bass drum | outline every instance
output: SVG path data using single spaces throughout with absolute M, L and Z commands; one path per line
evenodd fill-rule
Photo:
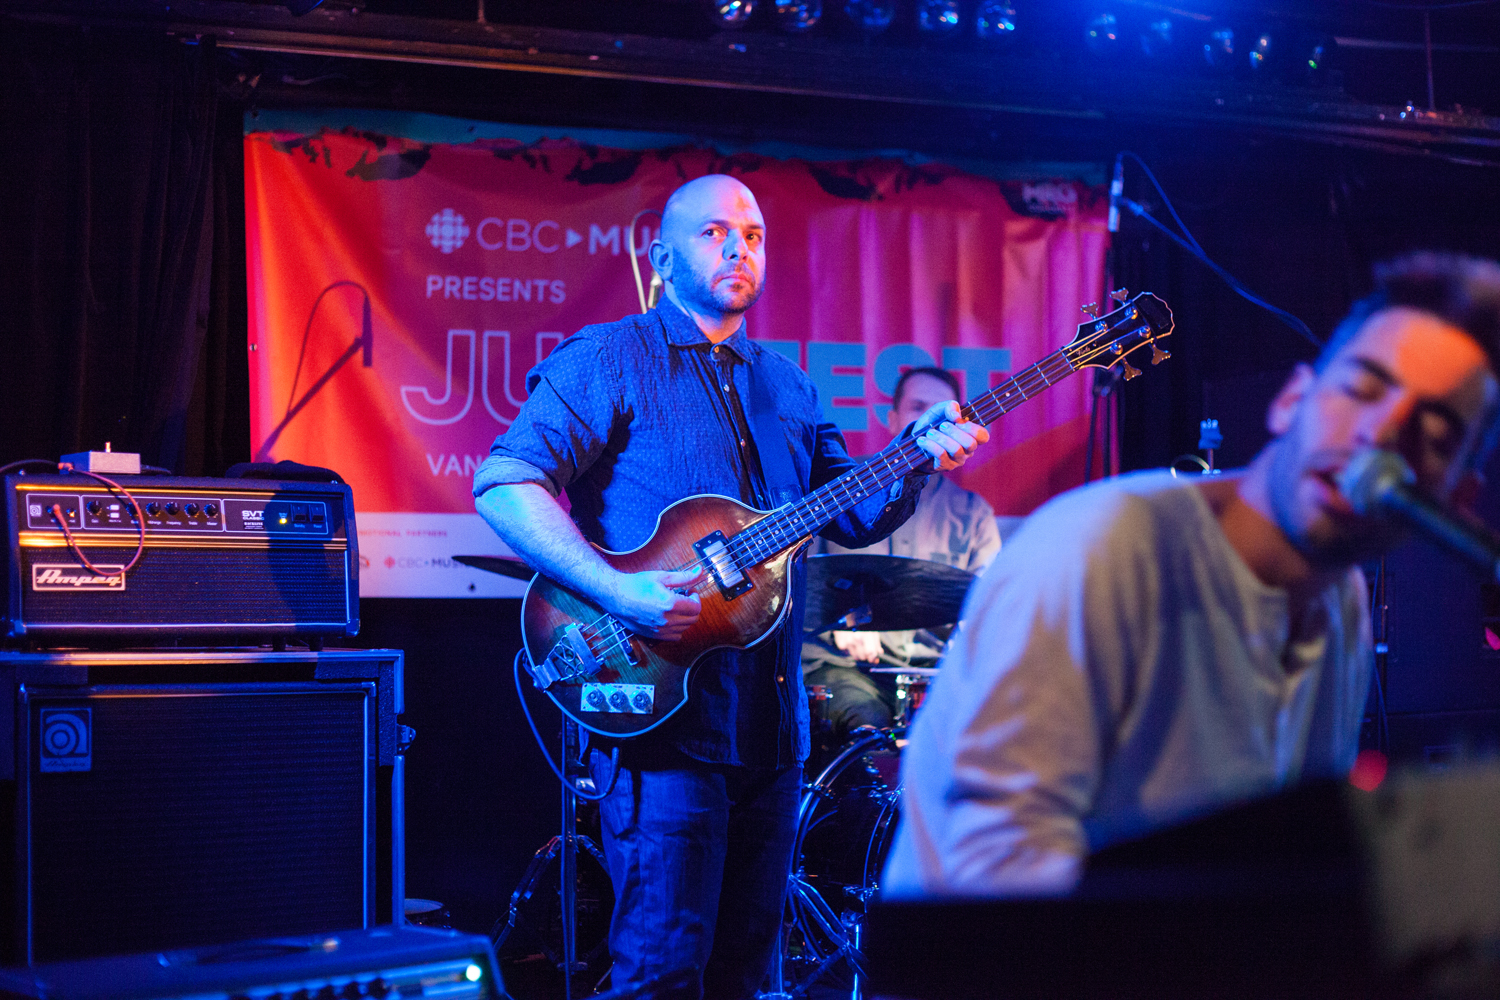
M 782 954 L 782 990 L 796 996 L 814 983 L 848 990 L 858 996 L 864 973 L 862 955 L 859 950 L 861 926 L 870 902 L 878 895 L 880 874 L 899 814 L 899 732 L 861 728 L 852 733 L 850 743 L 826 764 L 804 791 L 800 806 L 793 869 L 788 888 L 788 909 Z

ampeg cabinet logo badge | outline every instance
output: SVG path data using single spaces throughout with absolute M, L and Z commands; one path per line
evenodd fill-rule
M 43 708 L 39 710 L 40 737 L 39 768 L 44 773 L 91 771 L 92 728 L 91 707 L 74 708 Z
M 32 591 L 66 591 L 70 590 L 107 591 L 125 591 L 124 567 L 119 564 L 97 565 L 98 574 L 76 564 L 47 564 L 40 563 L 32 565 Z

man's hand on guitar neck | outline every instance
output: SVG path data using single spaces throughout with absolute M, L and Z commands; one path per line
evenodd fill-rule
M 919 417 L 912 428 L 912 433 L 919 446 L 932 460 L 937 471 L 950 471 L 959 467 L 972 455 L 979 445 L 986 443 L 990 436 L 985 425 L 962 418 L 958 402 L 950 400 L 935 404 Z

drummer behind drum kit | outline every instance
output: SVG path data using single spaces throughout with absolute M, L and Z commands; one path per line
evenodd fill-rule
M 864 961 L 859 949 L 862 921 L 871 901 L 878 895 L 880 873 L 900 809 L 899 756 L 907 728 L 938 670 L 937 666 L 870 666 L 870 673 L 892 674 L 896 685 L 896 725 L 890 729 L 860 727 L 835 745 L 824 740 L 807 767 L 811 780 L 805 785 L 799 809 L 785 925 L 768 997 L 804 995 L 815 982 L 821 988 L 841 986 L 855 999 L 863 994 Z M 814 634 L 838 628 L 877 631 L 933 630 L 957 623 L 973 574 L 944 564 L 890 555 L 844 554 L 808 557 L 806 623 L 820 623 L 807 630 Z M 498 556 L 454 556 L 460 563 L 519 579 L 530 579 L 533 573 L 519 560 Z M 514 899 L 510 924 L 500 931 L 496 944 L 502 963 L 527 958 L 506 945 L 520 938 Z M 556 893 L 535 894 L 531 883 L 545 876 L 536 863 L 515 895 L 551 901 Z M 603 943 L 603 928 L 579 935 L 578 954 L 592 954 Z M 828 692 L 814 686 L 808 694 L 816 727 Z M 550 862 L 557 849 L 551 842 L 537 856 Z M 594 894 L 609 894 L 608 883 L 584 887 Z M 823 724 L 821 736 L 828 737 L 831 728 Z M 581 865 L 581 878 L 592 870 Z

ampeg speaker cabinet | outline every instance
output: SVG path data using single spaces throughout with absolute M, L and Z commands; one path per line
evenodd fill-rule
M 395 650 L 308 652 L 0 652 L 0 841 L 0 964 L 37 963 L 133 952 L 217 945 L 244 939 L 369 927 L 398 921 L 404 896 L 401 738 L 402 654 Z
M 486 937 L 421 928 L 387 928 L 241 942 L 226 946 L 55 963 L 28 969 L 0 970 L 0 994 L 56 1000 L 199 1000 L 329 998 L 336 1000 L 432 998 L 447 1000 L 503 1000 L 505 993 Z
M 206 638 L 353 635 L 358 631 L 358 557 L 352 493 L 346 484 L 127 476 L 111 477 L 134 496 L 144 518 L 145 543 L 138 562 L 125 573 L 141 539 L 134 508 L 123 495 L 82 474 L 6 477 L 3 484 L 7 533 L 4 610 L 8 635 L 42 641 L 112 636 L 142 643 L 161 636 Z M 81 553 L 98 572 L 85 567 Z

